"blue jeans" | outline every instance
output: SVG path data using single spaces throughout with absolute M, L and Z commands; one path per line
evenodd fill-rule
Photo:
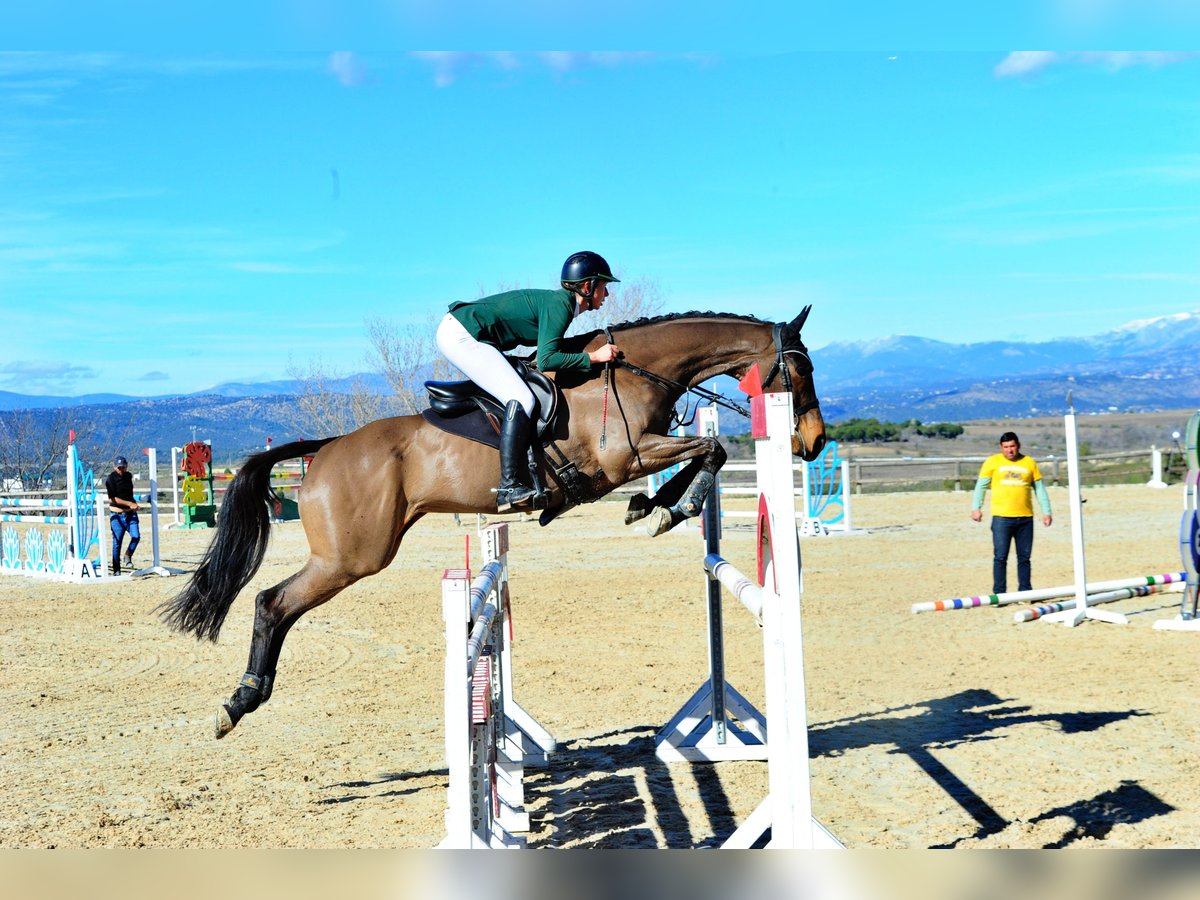
M 112 534 L 112 569 L 114 573 L 120 571 L 120 557 L 121 545 L 127 532 L 131 538 L 126 554 L 131 557 L 138 545 L 140 540 L 139 518 L 137 512 L 110 514 L 110 526 Z
M 1034 531 L 1032 516 L 1016 517 L 993 516 L 991 524 L 994 548 L 993 569 L 993 593 L 1004 593 L 1007 589 L 1007 566 L 1010 543 L 1015 544 L 1017 557 L 1018 590 L 1024 591 L 1031 590 L 1031 555 Z

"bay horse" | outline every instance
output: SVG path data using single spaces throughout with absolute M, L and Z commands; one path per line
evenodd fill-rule
M 278 461 L 312 456 L 297 502 L 311 557 L 297 573 L 258 593 L 248 667 L 234 692 L 217 712 L 216 737 L 221 738 L 270 697 L 285 636 L 298 619 L 352 584 L 389 566 L 408 530 L 427 513 L 497 513 L 494 489 L 499 480 L 499 456 L 493 448 L 444 431 L 419 414 L 380 419 L 343 436 L 289 443 L 248 457 L 228 487 L 212 542 L 184 590 L 158 607 L 163 619 L 171 628 L 215 641 L 233 601 L 260 568 L 269 538 L 270 471 Z M 688 391 L 714 398 L 699 385 L 721 374 L 761 380 L 764 391 L 791 391 L 794 404 L 793 453 L 811 462 L 825 446 L 825 429 L 812 379 L 812 362 L 799 334 L 811 308 L 806 306 L 792 322 L 776 324 L 741 315 L 690 312 L 634 321 L 569 339 L 571 351 L 596 349 L 617 331 L 624 358 L 607 371 L 555 373 L 565 404 L 548 443 L 570 461 L 587 491 L 583 497 L 562 481 L 551 485 L 543 525 L 568 506 L 597 499 L 622 485 L 683 463 L 681 470 L 651 499 L 639 493 L 628 503 L 626 524 L 645 519 L 650 536 L 661 534 L 698 512 L 727 454 L 714 437 L 669 435 L 678 402 Z

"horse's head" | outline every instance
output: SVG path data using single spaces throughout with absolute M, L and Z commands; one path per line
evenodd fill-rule
M 808 351 L 801 338 L 801 330 L 812 308 L 807 305 L 792 322 L 776 324 L 773 328 L 775 348 L 775 364 L 763 386 L 765 391 L 791 391 L 795 418 L 792 439 L 792 452 L 806 461 L 812 461 L 819 455 L 826 443 L 825 428 L 813 380 L 813 365 Z

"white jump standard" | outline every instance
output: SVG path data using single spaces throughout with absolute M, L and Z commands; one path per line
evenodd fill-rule
M 67 495 L 65 499 L 36 499 L 24 497 L 0 497 L 0 562 L 0 574 L 44 578 L 76 583 L 91 582 L 99 578 L 109 581 L 120 580 L 120 576 L 110 575 L 107 564 L 108 555 L 101 538 L 108 532 L 98 524 L 105 520 L 103 498 L 97 494 L 92 473 L 84 469 L 73 442 L 67 446 Z
M 467 568 L 446 569 L 442 578 L 443 610 L 446 632 L 445 685 L 445 742 L 449 779 L 446 837 L 438 847 L 450 849 L 524 847 L 525 839 L 515 834 L 529 830 L 522 780 L 524 766 L 544 765 L 557 742 L 513 698 L 508 568 L 508 524 L 500 523 L 486 527 L 481 533 L 485 565 L 473 581 Z
M 714 489 L 705 503 L 709 600 L 710 678 L 656 738 L 657 753 L 663 760 L 715 761 L 725 759 L 767 758 L 769 794 L 722 846 L 739 850 L 760 845 L 769 832 L 769 849 L 841 848 L 840 842 L 812 817 L 801 611 L 801 568 L 791 451 L 793 424 L 791 395 L 779 393 L 752 397 L 752 433 L 755 443 L 758 495 L 759 589 L 715 552 L 720 520 Z M 723 644 L 720 631 L 720 586 L 725 583 L 761 621 L 764 643 L 764 675 L 767 716 L 762 716 L 723 680 Z

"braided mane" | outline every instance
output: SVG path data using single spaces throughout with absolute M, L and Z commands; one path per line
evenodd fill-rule
M 615 332 L 670 322 L 691 319 L 711 319 L 735 321 L 761 325 L 770 323 L 753 316 L 720 312 L 689 311 L 648 317 L 642 317 L 631 321 L 611 324 L 608 329 Z M 579 352 L 598 335 L 603 333 L 602 328 L 586 331 L 565 338 L 562 347 L 569 352 Z
M 772 324 L 753 316 L 732 313 L 718 312 L 689 311 L 650 317 L 642 317 L 628 322 L 616 323 L 608 327 L 612 330 L 620 330 L 678 320 L 699 318 L 708 319 L 729 319 L 743 321 L 756 324 Z

